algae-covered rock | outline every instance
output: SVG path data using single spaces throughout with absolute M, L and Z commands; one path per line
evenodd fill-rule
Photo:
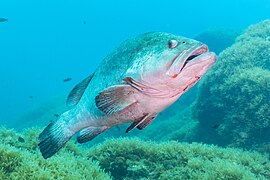
M 236 37 L 240 34 L 238 30 L 231 29 L 219 27 L 212 27 L 200 33 L 194 37 L 195 39 L 200 41 L 208 45 L 209 49 L 217 54 L 218 54 L 225 49 L 230 46 L 235 42 Z
M 35 128 L 29 129 L 24 132 L 20 134 L 12 130 L 1 128 L 0 133 L 1 137 L 0 144 L 0 179 L 110 179 L 110 176 L 103 171 L 96 162 L 87 159 L 83 155 L 85 151 L 81 148 L 77 147 L 74 143 L 70 142 L 58 155 L 50 159 L 44 160 L 41 155 L 37 149 L 37 138 L 40 130 Z
M 199 88 L 199 95 L 193 110 L 194 118 L 199 121 L 199 130 L 195 140 L 211 143 L 215 143 L 221 145 L 229 145 L 238 147 L 253 148 L 258 148 L 262 145 L 270 143 L 270 92 L 270 20 L 266 20 L 258 24 L 250 26 L 242 35 L 237 38 L 236 43 L 221 53 L 218 60 L 202 81 Z
M 257 153 L 246 152 L 239 150 L 229 148 L 225 149 L 210 145 L 205 145 L 196 143 L 190 144 L 173 141 L 159 144 L 147 141 L 142 141 L 138 139 L 129 139 L 126 138 L 122 139 L 107 140 L 106 142 L 91 149 L 88 157 L 98 161 L 100 166 L 110 173 L 116 179 L 198 179 L 270 179 L 270 163 L 268 158 Z
M 270 71 L 259 68 L 253 68 L 249 69 L 240 69 L 237 74 L 233 75 L 220 85 L 217 91 L 219 91 L 222 98 L 217 102 L 224 101 L 231 106 L 229 107 L 224 104 L 220 104 L 218 108 L 222 108 L 225 112 L 224 121 L 217 130 L 219 134 L 223 137 L 229 138 L 231 136 L 229 143 L 233 145 L 242 146 L 242 145 L 251 147 L 254 143 L 254 142 L 259 143 L 269 141 L 270 135 Z
M 17 149 L 11 146 L 2 144 L 0 147 L 0 161 L 1 167 L 0 176 L 4 177 L 4 179 L 110 179 L 109 175 L 105 174 L 100 168 L 97 163 L 92 162 L 86 159 L 87 158 L 73 156 L 71 153 L 64 152 L 60 155 L 48 160 L 44 160 L 39 153 L 31 153 L 25 150 Z
M 38 143 L 37 138 L 40 131 L 40 129 L 32 127 L 32 128 L 25 129 L 25 131 L 24 132 L 20 134 L 16 132 L 16 131 L 12 129 L 8 129 L 3 127 L 0 127 L 0 144 L 5 144 L 18 148 L 24 149 L 30 151 L 35 151 Z
M 115 139 L 107 140 L 103 143 L 92 147 L 78 147 L 74 142 L 70 142 L 54 157 L 44 160 L 36 147 L 35 141 L 40 130 L 36 128 L 32 128 L 21 133 L 18 133 L 9 129 L 1 128 L 0 134 L 5 136 L 1 137 L 0 146 L 0 179 L 68 179 L 72 180 L 83 179 L 100 179 L 104 180 L 113 178 L 114 179 L 270 179 L 270 163 L 268 157 L 257 153 L 245 152 L 240 150 L 219 148 L 215 146 L 205 145 L 196 143 L 190 144 L 173 141 L 160 144 L 148 141 L 144 141 L 137 139 Z M 18 137 L 25 139 L 20 141 Z

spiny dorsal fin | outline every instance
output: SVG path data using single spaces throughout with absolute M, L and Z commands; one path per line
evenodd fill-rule
M 132 87 L 128 85 L 117 85 L 108 88 L 98 94 L 95 99 L 96 104 L 98 108 L 99 109 L 105 113 L 107 114 L 111 114 L 124 109 L 125 108 L 136 102 L 136 101 L 133 94 L 137 92 L 137 90 Z
M 148 112 L 147 114 L 143 116 L 140 120 L 134 122 L 127 128 L 126 133 L 130 132 L 132 130 L 140 125 L 148 119 L 149 115 Z
M 138 124 L 137 129 L 141 130 L 147 127 L 157 116 L 157 114 L 152 114 L 152 115 L 148 117 L 148 118 L 143 121 L 145 122 L 142 122 L 139 126 Z
M 92 78 L 94 74 L 93 72 L 93 74 L 86 78 L 74 87 L 70 93 L 69 93 L 66 103 L 68 107 L 71 107 L 77 105 L 81 98 L 84 92 Z

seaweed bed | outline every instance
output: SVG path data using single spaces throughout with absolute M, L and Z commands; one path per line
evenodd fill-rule
M 211 145 L 207 145 L 196 143 L 179 143 L 175 141 L 171 141 L 163 143 L 157 143 L 131 138 L 120 138 L 107 140 L 103 143 L 90 148 L 76 145 L 73 141 L 69 142 L 59 153 L 50 159 L 44 160 L 37 149 L 37 142 L 36 138 L 41 130 L 37 128 L 26 129 L 23 133 L 18 133 L 10 129 L 0 128 L 0 162 L 1 166 L 0 173 L 0 179 L 146 179 L 200 179 L 204 178 L 209 179 L 270 179 L 270 165 L 269 158 L 265 155 L 254 152 L 243 151 L 238 149 L 226 148 L 222 148 Z
M 266 20 L 251 26 L 241 35 L 237 38 L 235 43 L 220 54 L 217 62 L 205 77 L 200 84 L 198 98 L 193 108 L 193 112 L 194 118 L 198 120 L 198 128 L 197 141 L 202 141 L 208 143 L 214 143 L 220 145 L 253 149 L 264 149 L 265 152 L 270 151 L 270 122 L 269 118 L 270 114 L 270 103 L 269 99 L 270 91 L 270 30 L 270 20 Z M 218 128 L 211 128 L 216 124 Z

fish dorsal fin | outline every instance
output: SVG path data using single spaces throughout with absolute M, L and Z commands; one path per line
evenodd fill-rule
M 92 78 L 94 74 L 93 72 L 93 74 L 89 76 L 82 81 L 73 88 L 69 94 L 66 102 L 67 106 L 70 107 L 77 105 L 81 98 L 84 92 Z
M 142 122 L 139 126 L 138 124 L 137 129 L 142 130 L 148 126 L 157 116 L 157 114 L 152 114 L 152 115 L 148 117 L 148 118 L 143 121 L 145 122 Z
M 137 90 L 132 87 L 128 85 L 115 85 L 117 86 L 112 86 L 99 93 L 96 97 L 95 100 L 97 107 L 102 111 L 107 114 L 112 114 L 121 110 L 122 110 L 127 107 L 136 102 L 136 100 L 134 97 L 134 93 L 138 92 Z
M 132 130 L 137 127 L 138 128 L 144 123 L 145 123 L 147 124 L 147 125 L 145 127 L 155 118 L 151 118 L 153 117 L 152 114 L 146 113 L 148 114 L 146 114 L 143 116 L 142 117 L 140 120 L 134 122 L 127 128 L 126 133 L 130 132 Z M 148 122 L 148 121 L 150 120 L 150 122 Z M 147 122 L 149 123 L 148 124 L 147 123 Z

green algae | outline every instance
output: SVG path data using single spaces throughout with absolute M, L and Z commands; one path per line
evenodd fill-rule
M 59 154 L 47 160 L 43 159 L 37 148 L 37 138 L 40 130 L 36 128 L 31 128 L 20 134 L 14 131 L 9 129 L 1 128 L 0 131 L 1 138 L 0 145 L 0 179 L 110 179 L 110 176 L 103 171 L 99 166 L 97 162 L 89 160 L 82 156 L 84 150 L 80 148 L 73 143 L 68 143 L 67 147 L 62 150 Z M 25 140 L 25 142 L 18 141 L 18 137 L 23 137 Z
M 269 115 L 270 103 L 269 98 L 270 90 L 270 60 L 270 43 L 269 39 L 270 35 L 270 20 L 266 20 L 255 25 L 250 26 L 244 33 L 237 38 L 235 44 L 223 51 L 219 56 L 218 60 L 200 84 L 198 98 L 193 108 L 194 119 L 198 119 L 198 134 L 194 139 L 208 143 L 213 143 L 225 146 L 241 147 L 251 149 L 257 149 L 269 153 L 269 149 L 262 149 L 270 143 L 270 124 Z
M 0 142 L 0 179 L 103 179 L 180 179 L 270 179 L 270 163 L 268 157 L 254 152 L 250 152 L 229 148 L 220 148 L 216 146 L 196 143 L 181 143 L 174 141 L 159 143 L 137 139 L 128 138 L 108 139 L 104 143 L 96 145 L 90 148 L 79 146 L 72 141 L 56 155 L 51 158 L 44 160 L 37 148 L 37 136 L 40 131 L 38 128 L 32 128 L 20 133 L 4 128 L 0 128 L 0 134 L 3 135 Z M 26 142 L 19 142 L 17 137 L 23 137 Z
M 150 141 L 142 141 L 138 139 L 133 139 L 124 138 L 118 139 L 108 140 L 104 143 L 91 149 L 88 157 L 98 161 L 100 166 L 108 172 L 110 172 L 115 179 L 199 179 L 266 179 L 270 178 L 270 166 L 268 158 L 257 153 L 250 152 L 229 148 L 221 148 L 211 145 L 207 145 L 196 143 L 189 144 L 185 143 L 179 143 L 175 141 L 171 141 L 158 144 Z

